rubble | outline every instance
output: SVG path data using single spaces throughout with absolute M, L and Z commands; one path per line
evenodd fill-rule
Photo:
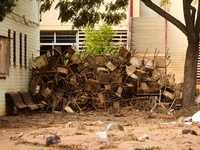
M 69 48 L 63 53 L 59 47 L 52 50 L 48 50 L 47 53 L 41 56 L 31 59 L 33 78 L 30 83 L 29 92 L 32 92 L 37 102 L 46 102 L 47 109 L 74 112 L 82 112 L 83 110 L 100 109 L 107 109 L 111 108 L 116 111 L 125 106 L 130 105 L 142 109 L 150 110 L 153 102 L 151 96 L 157 96 L 160 104 L 162 102 L 170 104 L 171 108 L 175 101 L 179 98 L 181 84 L 176 85 L 174 76 L 171 74 L 165 75 L 164 70 L 169 64 L 165 58 L 162 59 L 157 56 L 159 52 L 155 52 L 153 58 L 149 58 L 146 56 L 147 50 L 144 56 L 137 54 L 136 50 L 129 51 L 123 46 L 119 48 L 119 53 L 114 55 L 106 54 L 102 55 L 102 54 L 95 55 L 91 53 L 86 53 L 74 54 L 75 50 Z
M 56 136 L 49 136 L 46 140 L 46 146 L 52 145 L 53 144 L 57 144 L 61 142 L 61 140 L 59 136 L 55 135 Z
M 108 123 L 105 127 L 106 130 L 112 130 L 117 129 L 121 131 L 125 131 L 124 130 L 123 126 L 117 123 Z
M 99 132 L 97 133 L 96 134 L 96 135 L 99 141 L 105 142 L 109 142 L 108 141 L 107 133 L 105 132 Z
M 18 135 L 19 136 L 10 137 L 10 140 L 16 140 L 20 138 L 25 134 L 23 132 Z
M 188 134 L 189 133 L 193 135 L 197 135 L 198 136 L 197 132 L 193 130 L 189 129 L 183 129 L 182 132 L 182 134 Z

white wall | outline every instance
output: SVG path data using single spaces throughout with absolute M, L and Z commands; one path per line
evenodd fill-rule
M 187 39 L 185 35 L 176 27 L 168 21 L 167 22 L 167 39 L 166 48 L 169 49 L 169 54 L 171 57 L 171 64 L 168 66 L 167 71 L 168 73 L 173 72 L 171 73 L 175 74 L 176 82 L 178 83 L 182 81 L 183 80 L 184 72 L 185 57 L 186 53 L 187 45 Z M 185 24 L 184 20 L 183 11 L 183 7 L 182 0 L 169 0 L 173 3 L 172 4 L 170 8 L 170 14 L 179 20 L 184 24 Z M 140 0 L 133 0 L 133 17 L 140 17 L 141 15 L 141 10 L 140 12 L 141 5 Z M 153 2 L 157 1 L 158 0 L 154 0 Z M 163 29 L 164 31 L 164 26 Z
M 140 17 L 158 17 L 159 15 L 151 9 L 147 7 L 144 3 L 140 1 Z M 152 0 L 152 2 L 153 2 L 157 5 L 159 6 L 160 0 Z
M 40 50 L 39 43 L 39 33 L 40 35 L 39 28 L 39 4 L 37 1 L 23 0 L 18 0 L 17 5 L 14 9 L 13 13 L 9 15 L 5 18 L 3 22 L 0 22 L 0 35 L 8 36 L 8 29 L 12 30 L 11 31 L 11 38 L 13 35 L 13 31 L 17 32 L 16 33 L 16 63 L 17 67 L 13 67 L 13 42 L 11 39 L 11 47 L 10 52 L 11 56 L 10 59 L 11 65 L 9 69 L 10 72 L 9 77 L 4 78 L 0 78 L 0 116 L 5 115 L 5 94 L 6 92 L 17 91 L 28 91 L 29 83 L 31 76 L 31 71 L 30 58 L 32 58 L 32 54 L 36 57 L 39 53 L 39 48 Z M 27 37 L 27 64 L 28 68 L 22 67 L 24 68 L 20 68 L 19 57 L 19 36 L 21 32 L 22 34 L 22 57 L 23 67 L 24 65 L 24 36 L 26 33 Z M 25 19 L 27 22 L 24 21 L 23 16 L 24 15 Z
M 185 58 L 187 46 L 187 39 L 186 37 L 179 29 L 169 22 L 167 22 L 167 47 L 169 50 L 169 54 L 171 57 L 171 63 L 168 68 L 167 71 L 169 73 L 171 72 L 176 75 L 175 76 L 176 82 L 178 83 L 182 81 L 183 81 L 184 74 L 184 70 Z M 171 14 L 179 20 L 182 21 L 183 24 L 185 24 L 184 20 L 183 11 L 183 7 L 182 0 L 171 0 L 172 4 L 171 6 L 170 13 Z
M 72 30 L 72 23 L 70 21 L 66 23 L 61 23 L 59 19 L 58 21 L 57 19 L 59 15 L 59 10 L 56 10 L 54 9 L 56 5 L 59 0 L 55 0 L 55 2 L 54 2 L 52 7 L 51 7 L 50 11 L 48 11 L 44 13 L 42 13 L 41 17 L 42 19 L 40 25 L 40 30 L 42 31 L 46 31 L 44 30 L 48 31 L 52 30 L 53 31 L 63 30 L 67 31 L 68 30 Z M 121 24 L 117 26 L 113 26 L 113 29 L 116 30 L 127 30 L 128 26 L 128 19 L 124 20 L 123 20 Z M 112 2 L 109 0 L 105 0 L 105 2 Z M 101 10 L 102 12 L 104 9 L 104 7 L 102 7 Z M 127 19 L 128 17 L 128 9 L 127 11 Z M 101 24 L 102 24 L 102 22 L 98 23 Z M 98 28 L 98 25 L 95 26 Z M 76 28 L 75 30 L 77 30 Z

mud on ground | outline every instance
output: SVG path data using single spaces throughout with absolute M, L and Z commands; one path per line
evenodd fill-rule
M 125 108 L 126 112 L 116 115 L 114 115 L 107 112 L 100 112 L 94 111 L 83 113 L 85 115 L 64 113 L 57 114 L 49 113 L 35 113 L 27 115 L 21 114 L 17 116 L 10 116 L 0 117 L 0 134 L 1 150 L 76 150 L 96 150 L 100 149 L 119 150 L 149 149 L 156 150 L 176 150 L 187 150 L 191 149 L 196 150 L 200 148 L 200 136 L 189 134 L 182 134 L 182 129 L 192 129 L 199 133 L 200 133 L 200 129 L 198 125 L 183 125 L 171 124 L 171 122 L 176 122 L 177 120 L 172 118 L 167 120 L 165 115 L 155 118 L 149 118 L 148 113 L 144 112 L 136 111 L 130 108 Z M 128 123 L 129 126 L 124 126 L 124 131 L 115 130 L 107 131 L 108 141 L 101 141 L 96 137 L 96 133 L 105 131 L 105 125 L 109 123 L 123 123 L 121 122 Z M 61 142 L 57 144 L 46 146 L 46 137 L 53 136 L 57 133 L 60 133 Z M 23 136 L 18 139 L 14 140 L 10 137 L 15 137 L 21 134 L 23 132 Z M 74 126 L 70 127 L 65 127 L 69 122 L 73 122 Z M 81 131 L 82 135 L 73 135 L 77 131 Z M 98 121 L 103 121 L 102 125 L 94 124 Z M 143 136 L 147 136 L 149 138 L 141 139 L 139 138 Z

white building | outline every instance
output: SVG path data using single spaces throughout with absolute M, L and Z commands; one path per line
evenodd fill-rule
M 6 104 L 5 93 L 9 92 L 18 91 L 28 91 L 29 83 L 32 76 L 31 71 L 30 57 L 39 55 L 39 36 L 40 32 L 39 27 L 39 7 L 40 5 L 38 1 L 34 0 L 35 1 L 25 0 L 20 0 L 16 2 L 17 6 L 16 6 L 11 14 L 7 15 L 3 22 L 0 22 L 0 36 L 8 37 L 12 38 L 8 47 L 10 49 L 5 49 L 1 44 L 0 47 L 0 103 L 0 116 L 7 114 L 5 109 Z M 9 57 L 5 58 L 9 52 Z M 1 67 L 4 66 L 4 68 Z

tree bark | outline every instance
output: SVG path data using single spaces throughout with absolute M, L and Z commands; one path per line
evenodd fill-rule
M 184 73 L 183 95 L 182 104 L 182 108 L 189 108 L 193 106 L 194 106 L 195 99 L 196 85 L 197 67 L 198 58 L 199 50 L 199 42 L 188 42 L 188 48 L 187 48 L 185 64 Z

